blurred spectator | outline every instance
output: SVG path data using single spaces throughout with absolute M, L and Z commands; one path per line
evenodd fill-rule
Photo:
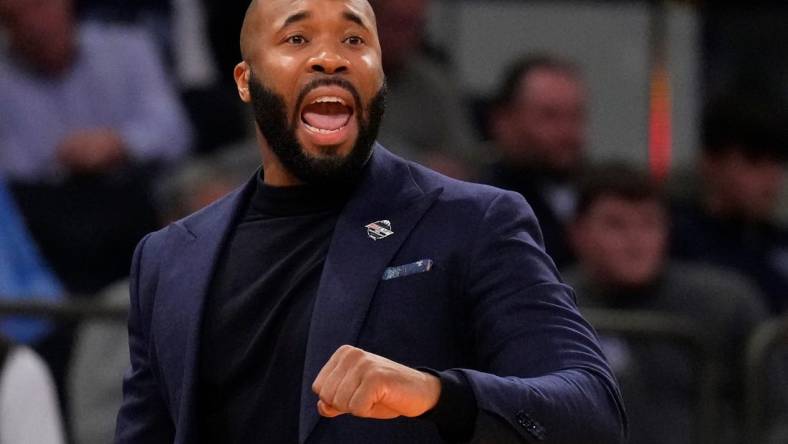
M 563 274 L 575 289 L 581 310 L 591 308 L 650 311 L 677 316 L 693 323 L 703 323 L 699 331 L 710 332 L 709 338 L 723 371 L 718 397 L 724 420 L 718 424 L 719 443 L 736 442 L 736 425 L 741 425 L 742 405 L 743 352 L 750 330 L 766 316 L 755 291 L 743 278 L 708 267 L 667 260 L 669 220 L 661 192 L 646 175 L 622 166 L 611 166 L 594 172 L 581 186 L 576 217 L 569 230 L 579 265 Z M 630 441 L 637 444 L 692 443 L 697 424 L 693 422 L 697 396 L 699 361 L 688 349 L 660 340 L 608 336 L 600 338 L 603 349 L 620 381 L 630 420 Z
M 251 119 L 245 118 L 232 75 L 234 65 L 241 61 L 239 54 L 233 61 L 231 66 L 217 65 L 217 61 L 225 62 L 225 58 L 237 54 L 239 45 L 236 37 L 232 47 L 224 49 L 225 54 L 211 53 L 208 31 L 209 20 L 218 19 L 207 15 L 207 10 L 202 0 L 173 0 L 171 37 L 172 41 L 172 54 L 183 101 L 196 130 L 196 141 L 193 152 L 204 154 L 238 143 L 253 133 L 248 124 Z M 231 5 L 218 2 L 210 2 L 209 8 L 222 9 L 221 14 L 232 13 L 236 7 L 245 6 L 247 2 L 231 2 Z M 226 28 L 221 31 L 224 36 L 233 35 L 237 36 L 240 32 L 240 20 L 237 30 L 234 34 Z
M 376 15 L 388 90 L 386 101 L 386 112 L 378 138 L 383 145 L 402 156 L 421 162 L 441 172 L 456 177 L 467 178 L 473 175 L 468 166 L 478 156 L 473 150 L 477 143 L 473 128 L 451 71 L 427 55 L 425 51 L 425 29 L 431 0 L 371 0 Z
M 134 246 L 144 234 L 156 227 L 156 217 L 148 188 L 157 164 L 175 161 L 186 152 L 191 142 L 190 127 L 149 35 L 139 28 L 76 22 L 72 0 L 0 0 L 0 23 L 7 41 L 0 48 L 0 175 L 5 177 L 32 236 L 68 293 L 89 295 L 127 275 Z M 47 361 L 64 400 L 64 383 L 71 342 L 70 324 L 62 325 L 35 348 Z
M 499 158 L 482 178 L 485 182 L 521 193 L 532 207 L 540 223 L 547 250 L 559 267 L 571 262 L 571 253 L 565 241 L 565 225 L 573 215 L 576 200 L 575 179 L 582 167 L 585 143 L 587 94 L 585 85 L 579 70 L 570 62 L 544 55 L 535 55 L 514 62 L 505 73 L 490 116 L 490 131 L 492 135 L 492 149 Z
M 0 0 L 0 20 L 8 36 L 8 45 L 0 54 L 0 172 L 13 182 L 11 186 L 32 233 L 47 258 L 70 292 L 89 294 L 127 274 L 131 250 L 141 236 L 155 226 L 155 217 L 146 189 L 154 170 L 149 167 L 150 163 L 175 160 L 186 152 L 191 140 L 188 122 L 177 100 L 153 46 L 143 32 L 135 28 L 89 24 L 78 25 L 74 19 L 71 0 Z
M 171 44 L 172 0 L 135 0 L 131 3 L 127 0 L 72 0 L 75 5 L 75 11 L 80 20 L 87 20 L 130 24 L 134 24 L 144 27 L 163 50 L 163 54 L 170 55 L 172 49 Z
M 0 177 L 0 299 L 15 301 L 29 300 L 33 298 L 51 301 L 61 299 L 64 292 L 59 282 L 40 256 L 36 246 L 28 234 L 14 202 L 5 188 L 5 182 Z M 0 333 L 16 343 L 35 344 L 47 335 L 53 329 L 47 321 L 16 318 L 4 318 L 0 323 Z
M 237 96 L 237 91 L 232 76 L 232 69 L 240 59 L 237 37 L 228 47 L 216 48 L 217 52 L 212 52 L 208 29 L 209 25 L 229 14 L 239 13 L 236 34 L 228 33 L 226 26 L 219 35 L 238 35 L 242 18 L 248 1 L 224 3 L 199 0 L 138 0 L 134 2 L 123 0 L 75 0 L 79 17 L 106 23 L 125 24 L 144 28 L 151 35 L 171 72 L 172 83 L 180 91 L 182 100 L 195 131 L 193 151 L 202 154 L 239 142 L 250 132 Z M 206 6 L 215 14 L 207 17 Z M 222 70 L 217 70 L 219 60 Z
M 0 21 L 7 34 L 9 45 L 0 55 L 0 171 L 8 177 L 28 182 L 51 181 L 72 175 L 109 172 L 127 163 L 175 159 L 184 154 L 190 143 L 190 130 L 154 48 L 144 32 L 130 27 L 116 27 L 94 24 L 76 25 L 71 0 L 0 0 Z
M 691 202 L 678 204 L 674 212 L 673 254 L 677 257 L 709 263 L 734 269 L 750 277 L 760 288 L 766 298 L 766 302 L 773 313 L 783 313 L 788 307 L 788 232 L 773 223 L 773 215 L 785 175 L 785 164 L 788 159 L 788 113 L 785 104 L 773 102 L 769 97 L 737 97 L 731 96 L 713 102 L 706 111 L 704 118 L 703 144 L 698 170 L 702 183 L 697 198 Z
M 128 337 L 125 323 L 113 321 L 87 321 L 78 329 L 73 356 L 69 371 L 70 415 L 74 439 L 78 444 L 103 444 L 113 441 L 116 417 L 122 401 L 122 384 L 123 374 L 129 367 Z M 259 163 L 259 155 L 255 147 L 242 146 L 227 150 L 207 158 L 192 160 L 178 167 L 162 181 L 158 198 L 159 210 L 164 222 L 170 222 L 183 217 L 209 204 L 233 189 L 249 178 Z M 102 292 L 97 301 L 108 308 L 129 307 L 129 281 L 125 279 L 110 286 Z
M 0 338 L 0 443 L 11 443 L 60 444 L 65 442 L 62 422 L 53 381 L 45 364 L 35 352 L 24 346 L 13 346 L 4 339 Z

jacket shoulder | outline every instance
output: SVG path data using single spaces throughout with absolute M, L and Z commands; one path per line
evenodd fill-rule
M 443 189 L 439 201 L 444 204 L 455 205 L 472 208 L 484 212 L 494 201 L 500 201 L 513 206 L 518 211 L 532 212 L 530 207 L 522 196 L 517 193 L 488 185 L 464 181 L 448 177 L 413 162 L 407 162 L 414 180 L 425 193 L 439 189 Z

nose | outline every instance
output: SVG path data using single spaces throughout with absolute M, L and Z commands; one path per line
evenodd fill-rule
M 308 62 L 310 72 L 314 72 L 331 75 L 334 74 L 338 74 L 347 72 L 349 68 L 349 61 L 336 50 L 324 47 L 319 50 Z

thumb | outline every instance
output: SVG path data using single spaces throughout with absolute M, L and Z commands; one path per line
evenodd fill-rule
M 332 418 L 340 415 L 344 413 L 338 410 L 326 403 L 321 400 L 318 400 L 317 407 L 319 414 L 324 417 Z

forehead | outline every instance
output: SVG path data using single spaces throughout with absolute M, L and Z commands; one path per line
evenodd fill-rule
M 578 75 L 566 70 L 550 68 L 538 68 L 528 73 L 521 79 L 519 91 L 521 96 L 529 97 L 545 95 L 550 96 L 564 96 L 569 95 L 577 97 L 584 95 L 584 89 L 582 81 Z
M 321 18 L 332 18 L 324 15 L 336 10 L 339 14 L 351 13 L 359 17 L 368 26 L 374 26 L 375 20 L 373 11 L 367 0 L 258 0 L 257 11 L 264 20 L 264 25 L 277 29 L 284 25 L 289 18 L 297 14 L 304 13 L 310 14 L 310 18 L 316 17 Z

